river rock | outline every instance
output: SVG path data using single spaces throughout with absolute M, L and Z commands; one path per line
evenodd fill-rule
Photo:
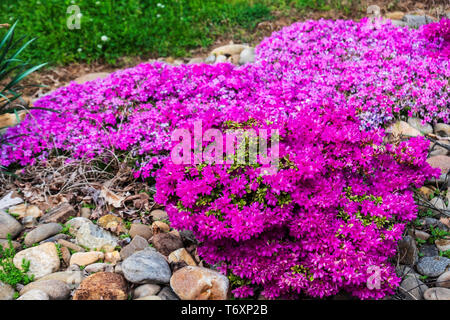
M 96 73 L 89 73 L 76 78 L 74 81 L 79 84 L 83 84 L 91 81 L 104 79 L 109 76 L 109 73 L 102 72 L 98 72 Z
M 141 236 L 143 238 L 147 240 L 151 238 L 152 234 L 152 230 L 151 229 L 148 225 L 140 224 L 132 224 L 130 228 L 129 235 L 133 238 L 137 236 Z
M 169 233 L 157 233 L 159 234 L 155 234 L 152 238 L 152 242 L 155 248 L 164 255 L 167 256 L 172 252 L 178 249 L 183 247 L 183 243 L 181 239 L 181 238 Z
M 243 50 L 247 48 L 248 47 L 243 45 L 237 44 L 229 44 L 231 45 L 227 45 L 219 47 L 213 50 L 211 53 L 217 57 L 221 55 L 226 56 L 231 56 L 236 54 L 240 54 Z
M 162 300 L 162 298 L 158 296 L 146 296 L 144 297 L 143 297 L 135 299 L 133 300 Z
M 0 301 L 5 300 L 13 300 L 13 299 L 15 292 L 14 288 L 8 284 L 6 284 L 0 281 Z
M 48 223 L 52 222 L 57 223 L 64 223 L 72 216 L 76 216 L 76 213 L 74 209 L 69 203 L 65 202 L 63 202 L 56 207 L 47 212 L 40 220 L 40 223 Z
M 436 281 L 436 286 L 441 287 L 449 288 L 450 290 L 450 270 L 449 270 L 440 275 Z
M 49 296 L 44 292 L 45 291 L 34 289 L 36 290 L 31 290 L 27 292 L 23 295 L 18 298 L 17 300 L 50 300 Z
M 439 251 L 444 251 L 442 252 L 449 251 L 450 249 L 450 240 L 446 239 L 435 240 L 435 244 Z
M 7 239 L 8 234 L 10 234 L 12 238 L 14 238 L 21 232 L 23 228 L 21 224 L 14 218 L 5 212 L 0 210 L 0 238 L 3 239 Z
M 167 212 L 163 210 L 157 209 L 152 211 L 151 212 L 150 214 L 153 220 L 156 221 L 168 220 L 169 218 Z
M 253 63 L 255 60 L 255 48 L 249 47 L 248 47 L 243 50 L 242 51 L 239 56 L 239 64 L 242 65 L 249 63 Z
M 183 300 L 224 300 L 228 298 L 229 285 L 229 281 L 227 277 L 217 272 L 210 269 L 199 267 L 187 266 L 175 272 L 171 278 L 170 285 L 173 291 Z
M 16 267 L 20 269 L 22 268 L 22 260 L 24 259 L 30 262 L 30 268 L 27 274 L 30 275 L 34 275 L 36 280 L 59 270 L 60 265 L 60 261 L 56 247 L 54 243 L 46 243 L 38 246 L 26 249 L 19 252 L 14 256 L 13 262 Z
M 400 262 L 402 264 L 410 265 L 414 265 L 418 260 L 418 250 L 416 246 L 415 240 L 411 237 L 409 236 L 405 236 L 402 240 L 398 241 L 398 243 Z
M 42 280 L 40 281 L 32 282 L 24 287 L 20 292 L 20 295 L 23 295 L 29 291 L 34 290 L 40 290 L 46 293 L 51 300 L 66 300 L 69 296 L 71 291 L 69 285 L 62 281 L 58 280 Z
M 153 284 L 143 284 L 145 285 L 138 286 L 138 287 L 134 289 L 133 297 L 136 299 L 149 296 L 153 296 L 160 292 L 161 288 L 159 285 Z
M 170 301 L 180 300 L 178 296 L 176 295 L 170 287 L 165 287 L 161 289 L 157 296 L 161 298 L 161 300 L 172 300 Z
M 83 272 L 78 270 L 74 271 L 67 270 L 65 271 L 57 272 L 47 275 L 36 281 L 37 282 L 49 280 L 56 280 L 61 281 L 67 284 L 70 288 L 71 289 L 73 289 L 79 286 L 79 285 L 85 277 Z
M 434 132 L 438 135 L 444 137 L 450 137 L 450 125 L 442 123 L 436 123 L 434 127 Z
M 399 288 L 399 291 L 404 294 L 406 300 L 422 300 L 423 298 L 424 292 L 429 288 L 419 279 L 419 275 L 415 273 L 411 273 L 406 276 L 405 277 L 402 281 Z
M 405 14 L 403 18 L 402 19 L 409 27 L 414 28 L 418 28 L 423 25 L 433 22 L 433 20 L 431 17 L 424 15 L 417 15 Z
M 59 233 L 62 229 L 62 226 L 56 223 L 50 223 L 46 224 L 42 224 L 37 227 L 33 230 L 29 232 L 26 236 L 24 241 L 25 245 L 30 246 L 41 241 L 46 239 L 54 235 Z
M 435 287 L 427 290 L 424 294 L 424 298 L 427 300 L 450 300 L 450 289 L 446 288 L 439 287 Z
M 89 265 L 84 269 L 87 273 L 108 272 L 114 272 L 114 266 L 110 264 L 104 263 L 94 263 Z
M 75 292 L 72 300 L 126 300 L 128 297 L 128 290 L 126 281 L 122 276 L 116 273 L 106 272 L 98 272 L 86 278 Z
M 8 249 L 10 248 L 9 243 L 10 242 L 6 239 L 0 239 L 0 246 L 4 247 L 2 248 L 4 249 Z M 19 242 L 15 241 L 11 241 L 11 244 L 12 246 L 16 251 L 21 248 L 22 245 Z
M 85 218 L 75 218 L 69 221 L 70 227 L 70 231 L 75 237 L 77 244 L 88 248 L 92 250 L 104 250 L 108 252 L 114 251 L 114 249 L 118 244 L 118 239 L 108 231 L 104 230 L 91 222 L 91 221 Z
M 23 203 L 23 199 L 22 199 L 19 197 L 14 196 L 14 192 L 12 191 L 7 194 L 1 199 L 0 200 L 0 211 L 3 210 L 7 209 L 13 206 Z
M 143 250 L 149 247 L 149 244 L 147 240 L 142 237 L 136 235 L 130 243 L 121 249 L 120 253 L 120 257 L 124 260 L 129 257 L 136 252 L 139 251 Z
M 150 283 L 159 284 L 164 284 L 170 282 L 171 272 L 168 264 L 163 255 L 157 252 L 152 248 L 149 247 L 144 250 L 136 252 L 122 262 L 121 267 L 125 277 L 129 282 L 140 284 Z
M 408 124 L 409 124 L 414 128 L 420 131 L 421 133 L 425 134 L 429 134 L 433 133 L 433 127 L 428 123 L 422 124 L 422 119 L 416 118 L 409 118 L 408 120 Z
M 169 263 L 176 263 L 185 262 L 187 265 L 192 266 L 197 266 L 196 262 L 194 260 L 190 254 L 189 254 L 185 248 L 181 248 L 176 250 L 169 254 L 168 259 Z
M 73 254 L 70 260 L 70 265 L 76 264 L 77 265 L 82 266 L 86 266 L 93 263 L 97 262 L 99 260 L 104 258 L 104 252 L 92 251 L 90 252 L 78 252 Z
M 427 257 L 421 258 L 417 265 L 417 270 L 423 275 L 425 275 L 431 277 L 437 277 L 444 273 L 446 269 L 447 266 L 450 265 L 450 259 L 449 259 L 445 257 L 436 256 L 434 257 Z

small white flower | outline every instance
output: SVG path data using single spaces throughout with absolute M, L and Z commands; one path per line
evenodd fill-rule
M 100 5 L 100 1 L 96 1 L 96 5 Z
M 101 38 L 102 41 L 105 42 L 109 40 L 109 38 L 105 35 L 104 34 Z
M 82 52 L 82 48 L 78 48 L 77 50 L 78 52 Z
M 83 14 L 79 13 L 77 14 L 77 18 L 81 19 L 82 15 Z
M 156 17 L 159 18 L 162 16 L 159 14 L 157 14 Z
M 96 46 L 100 49 L 102 49 L 102 45 L 100 44 Z

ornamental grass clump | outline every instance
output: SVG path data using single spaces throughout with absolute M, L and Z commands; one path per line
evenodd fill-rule
M 72 83 L 36 101 L 34 106 L 59 110 L 60 114 L 37 109 L 16 127 L 8 129 L 6 134 L 14 143 L 0 147 L 0 165 L 9 166 L 43 163 L 56 154 L 64 154 L 69 161 L 108 159 L 114 156 L 134 167 L 136 179 L 156 180 L 156 201 L 166 206 L 173 228 L 192 230 L 200 242 L 199 252 L 206 262 L 213 264 L 231 279 L 235 297 L 252 297 L 261 293 L 268 298 L 326 297 L 344 291 L 360 298 L 381 298 L 393 292 L 399 283 L 391 261 L 396 252 L 396 244 L 408 222 L 416 218 L 417 211 L 412 190 L 440 173 L 425 162 L 429 143 L 422 137 L 412 138 L 397 145 L 383 144 L 384 128 L 395 119 L 411 116 L 421 117 L 427 122 L 449 122 L 449 69 L 435 42 L 421 30 L 397 28 L 390 24 L 376 23 L 366 20 L 358 21 L 309 21 L 292 25 L 264 40 L 258 48 L 256 63 L 238 67 L 229 64 L 172 66 L 157 62 L 115 72 L 105 79 L 81 84 Z M 260 157 L 256 162 L 222 163 L 207 157 L 198 162 L 184 163 L 174 162 L 170 154 L 179 142 L 171 139 L 173 131 L 183 129 L 193 137 L 200 122 L 202 136 L 212 129 L 225 133 L 232 129 L 278 132 L 276 136 L 267 136 L 267 154 L 278 159 L 275 169 L 266 173 L 267 163 Z M 199 144 L 189 144 L 205 152 L 209 145 L 206 139 Z M 276 150 L 271 143 L 279 140 Z

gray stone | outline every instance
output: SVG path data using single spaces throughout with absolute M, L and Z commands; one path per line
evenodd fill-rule
M 422 300 L 423 298 L 424 292 L 429 288 L 419 279 L 419 275 L 412 273 L 413 274 L 406 275 L 402 282 L 401 283 L 399 289 L 399 291 L 405 295 L 405 299 L 408 300 Z
M 71 237 L 65 234 L 58 234 L 54 236 L 44 240 L 38 243 L 40 243 L 40 244 L 52 242 L 52 243 L 56 243 L 61 240 L 67 240 Z
M 412 265 L 416 264 L 418 260 L 418 250 L 416 246 L 415 240 L 410 236 L 405 236 L 402 240 L 398 241 L 398 242 L 400 261 L 401 264 Z
M 79 270 L 79 266 L 78 269 L 73 271 L 68 269 L 66 271 L 56 272 L 43 277 L 41 279 L 37 280 L 37 282 L 41 281 L 50 280 L 57 280 L 65 282 L 70 288 L 70 289 L 74 289 L 78 287 L 83 280 L 84 280 L 85 276 L 83 272 Z
M 34 275 L 35 279 L 39 279 L 58 270 L 60 266 L 60 261 L 56 247 L 54 243 L 46 243 L 41 245 L 23 250 L 17 253 L 13 259 L 14 265 L 18 268 L 22 268 L 22 263 L 23 259 L 24 259 L 30 262 L 30 267 L 27 273 L 29 275 Z
M 76 214 L 75 210 L 74 209 L 69 203 L 65 202 L 63 202 L 56 207 L 47 212 L 44 216 L 41 217 L 40 222 L 41 223 L 48 223 L 52 222 L 57 223 L 65 223 L 70 217 L 71 216 L 75 216 Z
M 144 284 L 134 289 L 133 298 L 137 299 L 149 296 L 153 296 L 160 292 L 161 288 L 159 285 L 153 284 Z
M 450 289 L 446 288 L 438 287 L 434 287 L 436 288 L 431 288 L 427 290 L 424 294 L 424 298 L 427 300 L 450 300 Z
M 417 271 L 423 275 L 425 275 L 431 277 L 437 277 L 444 273 L 446 269 L 447 266 L 450 265 L 450 259 L 449 259 L 445 257 L 435 256 L 437 257 L 425 257 L 421 259 L 417 265 Z
M 436 286 L 441 287 L 450 288 L 450 270 L 440 275 L 436 281 Z
M 46 224 L 42 224 L 27 234 L 24 241 L 26 246 L 30 246 L 34 244 L 46 239 L 58 233 L 62 230 L 62 226 L 56 223 L 50 223 Z
M 12 197 L 13 193 L 13 191 L 11 191 L 1 199 L 0 200 L 0 211 L 6 209 L 7 209 L 13 206 L 23 203 L 23 201 L 21 198 L 17 197 Z
M 204 62 L 205 61 L 201 58 L 198 57 L 190 59 L 190 62 L 189 60 L 188 65 L 193 64 L 200 64 Z
M 6 239 L 0 239 L 0 246 L 4 247 L 2 248 L 4 249 L 8 249 L 10 248 L 9 243 L 10 242 Z M 12 246 L 16 251 L 21 248 L 22 245 L 19 242 L 15 241 L 11 241 Z
M 0 300 L 13 300 L 14 295 L 15 291 L 13 287 L 0 281 Z
M 36 290 L 31 290 L 27 292 L 23 295 L 18 298 L 17 300 L 50 300 L 49 296 L 45 292 L 41 290 L 35 289 Z
M 143 250 L 149 247 L 149 244 L 147 240 L 140 236 L 135 236 L 131 242 L 123 248 L 121 249 L 120 254 L 121 258 L 124 260 L 136 252 L 139 251 Z
M 164 287 L 158 294 L 157 296 L 161 298 L 161 300 L 180 300 L 179 298 L 173 291 L 170 287 Z
M 253 63 L 255 60 L 255 48 L 251 47 L 247 47 L 249 48 L 246 48 L 240 53 L 239 64 L 242 65 L 249 63 Z
M 216 58 L 215 63 L 223 63 L 227 61 L 227 57 L 224 55 L 218 55 Z
M 101 228 L 94 224 L 88 219 L 79 217 L 71 220 L 67 223 L 70 225 L 70 232 L 75 236 L 77 244 L 88 248 L 92 250 L 98 250 L 113 251 L 118 244 L 118 239 L 113 235 L 109 232 Z
M 133 283 L 142 284 L 148 283 L 161 284 L 169 283 L 171 275 L 171 270 L 164 256 L 157 252 L 153 248 L 149 248 L 135 253 L 123 261 L 121 267 L 125 277 L 129 281 Z
M 20 291 L 20 295 L 23 295 L 29 291 L 34 290 L 40 290 L 46 293 L 51 300 L 66 300 L 69 296 L 71 291 L 69 286 L 65 282 L 58 280 L 40 280 L 42 281 L 33 282 L 27 285 Z
M 399 27 L 403 27 L 407 26 L 407 23 L 403 21 L 399 20 L 397 20 L 393 19 L 392 21 L 391 19 L 392 24 Z
M 433 133 L 433 127 L 428 123 L 422 124 L 422 119 L 416 118 L 409 118 L 407 123 L 421 132 L 425 134 L 428 134 Z
M 445 137 L 450 137 L 450 125 L 442 123 L 436 123 L 434 127 L 434 131 L 437 135 Z
M 423 25 L 433 22 L 432 18 L 428 16 L 413 15 L 407 14 L 403 17 L 402 21 L 406 22 L 407 25 L 412 28 L 418 28 Z
M 104 263 L 94 263 L 87 266 L 86 266 L 84 270 L 89 273 L 106 272 L 114 272 L 114 266 L 110 264 Z
M 205 60 L 204 62 L 208 64 L 213 64 L 215 61 L 216 60 L 216 56 L 214 55 L 209 55 Z
M 420 247 L 420 252 L 423 256 L 424 257 L 434 257 L 439 255 L 439 252 L 435 245 L 423 245 L 421 246 Z
M 22 231 L 23 227 L 17 220 L 5 212 L 0 210 L 0 238 L 3 239 L 7 239 L 8 234 L 10 234 L 12 238 L 14 238 Z

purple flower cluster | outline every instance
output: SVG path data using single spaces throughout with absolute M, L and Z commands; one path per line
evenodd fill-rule
M 423 33 L 426 39 L 433 42 L 436 46 L 436 50 L 433 55 L 442 55 L 445 59 L 450 59 L 450 19 L 443 18 L 440 22 L 433 23 L 423 26 Z
M 56 152 L 68 154 L 71 160 L 99 156 L 107 158 L 113 153 L 133 164 L 136 178 L 156 177 L 156 201 L 166 206 L 172 224 L 175 228 L 192 230 L 201 243 L 199 253 L 208 263 L 217 265 L 232 280 L 234 296 L 245 297 L 262 293 L 269 298 L 293 298 L 303 295 L 322 297 L 346 291 L 360 298 L 380 298 L 394 291 L 399 282 L 390 261 L 407 222 L 415 218 L 417 210 L 411 188 L 421 186 L 425 180 L 439 173 L 425 162 L 429 143 L 419 136 L 396 146 L 382 144 L 383 125 L 399 116 L 418 116 L 428 121 L 449 121 L 449 61 L 441 55 L 431 54 L 440 48 L 423 31 L 398 28 L 390 24 L 375 24 L 367 20 L 361 22 L 320 20 L 294 24 L 267 38 L 257 48 L 257 61 L 253 64 L 235 68 L 231 64 L 172 66 L 160 63 L 142 64 L 134 68 L 115 72 L 105 79 L 80 85 L 73 83 L 38 100 L 34 106 L 59 110 L 60 114 L 36 109 L 19 125 L 6 131 L 11 143 L 0 148 L 0 164 L 6 166 L 15 164 L 26 165 L 46 160 Z M 200 121 L 204 132 L 209 129 L 226 130 L 236 126 L 246 129 L 277 129 L 280 134 L 278 171 L 270 175 L 261 174 L 264 164 L 210 164 L 186 165 L 174 164 L 167 155 L 178 142 L 171 141 L 171 132 L 181 128 L 193 132 L 195 123 Z

